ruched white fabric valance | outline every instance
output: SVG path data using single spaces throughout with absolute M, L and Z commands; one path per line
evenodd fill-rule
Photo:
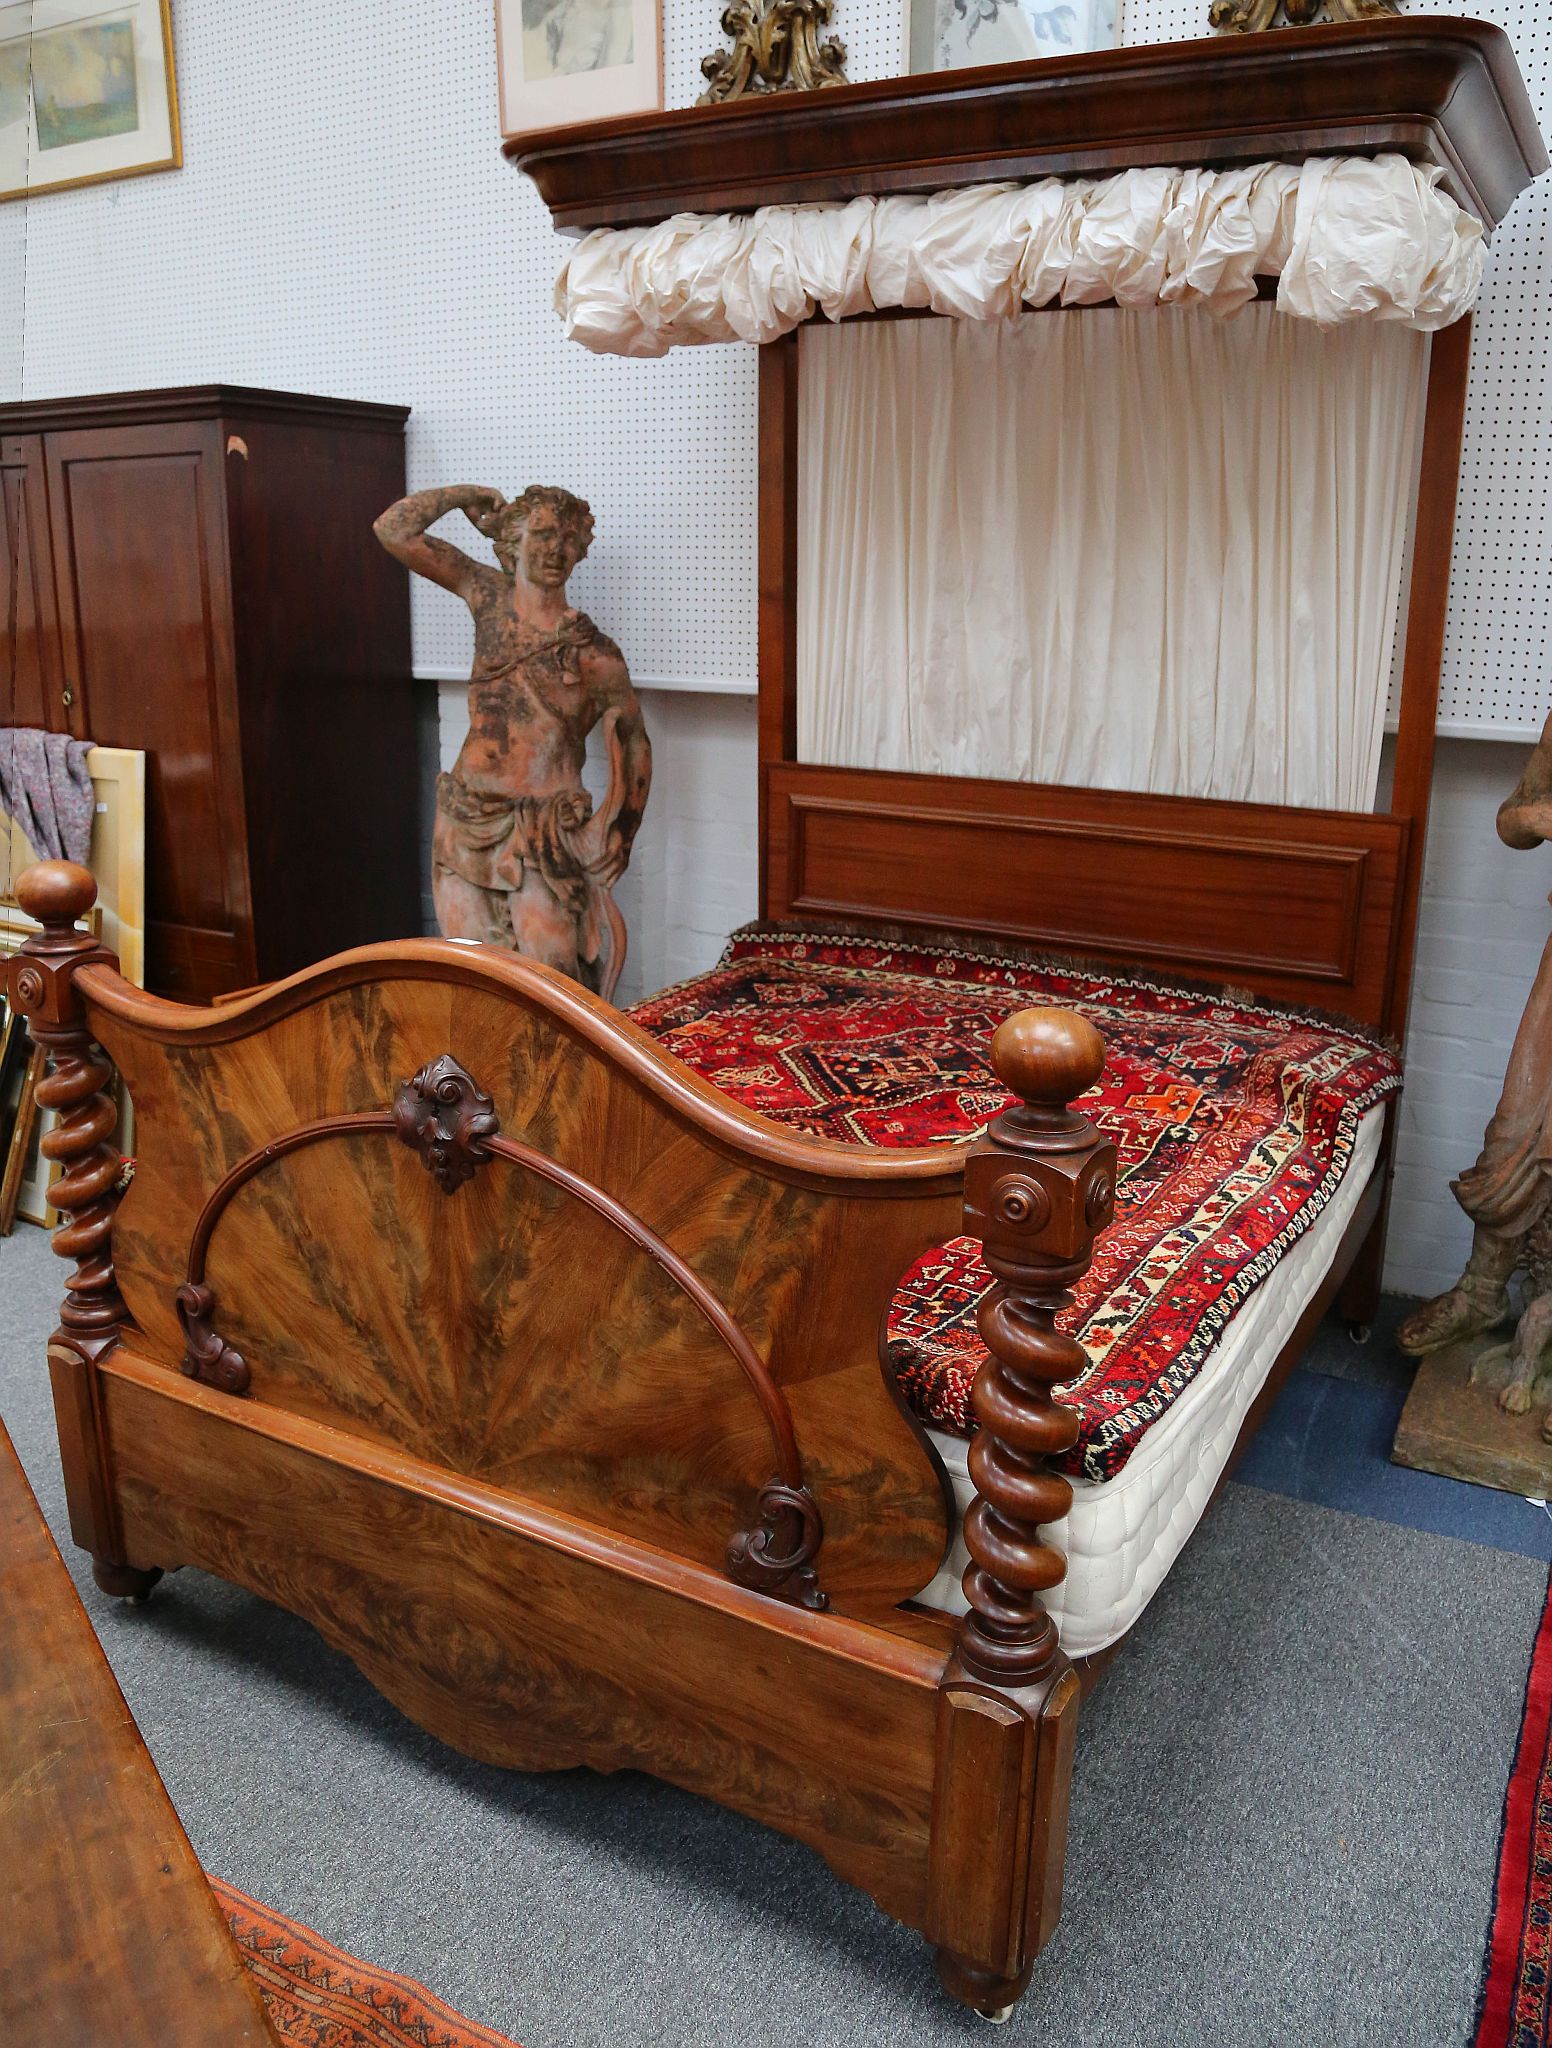
M 1196 306 L 1231 315 L 1255 297 L 1257 276 L 1276 276 L 1278 309 L 1328 328 L 1357 320 L 1391 321 L 1424 331 L 1444 327 L 1472 308 L 1484 258 L 1482 225 L 1439 188 L 1440 173 L 1390 154 L 1373 159 L 1327 158 L 1230 170 L 1137 169 L 1106 177 L 977 186 L 938 194 L 762 208 L 747 216 L 678 215 L 651 227 L 593 231 L 574 250 L 557 280 L 556 303 L 570 337 L 597 352 L 651 357 L 688 343 L 774 340 L 820 311 L 833 319 L 890 308 L 918 308 L 968 319 L 1003 320 L 1028 307 L 1116 302 L 1125 307 Z

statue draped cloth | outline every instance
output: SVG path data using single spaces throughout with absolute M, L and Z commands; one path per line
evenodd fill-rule
M 625 773 L 616 709 L 600 722 L 610 766 L 609 792 L 598 809 L 579 777 L 542 795 L 519 794 L 497 782 L 465 780 L 458 767 L 438 775 L 433 839 L 433 890 L 443 933 L 511 949 L 515 942 L 510 898 L 524 889 L 526 875 L 537 877 L 576 927 L 579 977 L 599 994 L 611 996 L 625 954 L 625 925 L 601 872 L 609 833 L 625 804 Z M 554 633 L 523 633 L 529 644 L 499 668 L 475 671 L 470 684 L 486 706 L 523 725 L 540 715 L 566 720 L 575 710 L 561 699 L 578 682 L 578 651 L 602 638 L 586 614 L 573 613 Z M 472 917 L 468 891 L 459 891 L 456 903 L 442 879 L 455 876 L 481 894 Z
M 1482 1228 L 1518 1241 L 1528 1236 L 1546 1202 L 1552 1175 L 1552 941 L 1549 937 L 1509 1056 L 1503 1093 L 1485 1132 L 1483 1148 L 1475 1164 L 1451 1184 L 1464 1213 Z

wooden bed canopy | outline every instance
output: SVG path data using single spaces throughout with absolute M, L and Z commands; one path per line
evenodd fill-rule
M 1116 1148 L 1069 1106 L 1102 1072 L 1100 1035 L 1067 1010 L 1024 1011 L 998 1029 L 987 1060 L 1010 1107 L 974 1143 L 850 1147 L 783 1129 L 716 1090 L 600 999 L 527 961 L 429 939 L 361 949 L 213 1009 L 180 1008 L 131 988 L 79 922 L 93 891 L 83 871 L 45 863 L 18 885 L 43 929 L 9 967 L 9 993 L 50 1055 L 60 1254 L 76 1262 L 49 1359 L 73 1531 L 107 1592 L 143 1596 L 164 1568 L 196 1564 L 304 1614 L 416 1721 L 473 1756 L 525 1768 L 643 1768 L 794 1835 L 932 1944 L 952 1994 L 993 2015 L 1019 1997 L 1059 1914 L 1077 1705 L 1098 1664 L 1073 1665 L 1043 1600 L 1067 1568 L 1049 1533 L 1074 1497 L 1052 1462 L 1076 1442 L 1077 1414 L 1051 1398 L 1084 1357 L 1056 1324 L 1115 1209 Z M 987 933 L 1257 990 L 1401 1033 L 1414 943 L 1469 348 L 1465 320 L 1435 337 L 1429 371 L 1393 796 L 1372 815 L 804 765 L 796 747 L 797 337 L 768 344 L 760 360 L 759 642 L 762 910 Z M 509 145 L 567 228 L 661 219 L 673 211 L 1109 167 L 1398 150 L 1432 166 L 1490 228 L 1546 160 L 1507 41 L 1479 22 L 1388 19 L 645 116 Z M 944 1464 L 880 1367 L 879 1330 L 905 1267 L 962 1228 L 998 1285 L 983 1301 L 962 1619 L 912 1603 L 943 1559 L 956 1514 Z M 1378 1289 L 1388 1162 L 1382 1153 L 1239 1435 L 1243 1442 L 1333 1300 L 1362 1317 Z M 135 1098 L 138 1157 L 126 1195 L 106 1085 L 116 1066 Z
M 918 74 L 797 94 L 616 118 L 508 141 L 504 152 L 534 183 L 562 232 L 654 222 L 682 212 L 739 212 L 763 205 L 846 198 L 865 192 L 922 192 L 1001 179 L 1103 172 L 1144 165 L 1213 166 L 1392 151 L 1442 171 L 1446 191 L 1492 229 L 1548 158 L 1508 37 L 1500 28 L 1476 20 L 1418 15 L 1133 47 L 937 74 Z

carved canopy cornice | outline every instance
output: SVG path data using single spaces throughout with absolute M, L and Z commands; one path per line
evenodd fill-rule
M 504 151 L 536 184 L 558 228 L 574 230 L 648 223 L 680 213 L 730 214 L 781 203 L 948 190 L 960 186 L 1160 165 L 1215 168 L 1332 155 L 1398 154 L 1442 172 L 1443 189 L 1491 230 L 1523 187 L 1548 167 L 1546 150 L 1508 38 L 1500 28 L 1479 21 L 1420 15 L 1283 30 L 1274 36 L 1214 37 L 942 74 L 926 74 L 616 119 L 508 141 Z

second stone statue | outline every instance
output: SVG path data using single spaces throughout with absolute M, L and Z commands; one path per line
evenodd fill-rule
M 639 704 L 619 649 L 585 614 L 567 605 L 566 583 L 590 544 L 594 523 L 587 503 L 561 488 L 533 485 L 509 501 L 489 486 L 452 486 L 412 494 L 385 511 L 373 525 L 380 542 L 407 567 L 461 596 L 475 621 L 475 657 L 469 685 L 469 730 L 452 770 L 438 776 L 432 861 L 434 902 L 443 935 L 506 947 L 564 972 L 605 997 L 612 996 L 625 958 L 626 928 L 611 888 L 625 870 L 651 785 L 651 750 Z M 427 530 L 451 511 L 461 511 L 494 548 L 499 567 L 479 562 Z M 608 790 L 597 808 L 582 781 L 588 735 L 600 727 L 608 773 Z

